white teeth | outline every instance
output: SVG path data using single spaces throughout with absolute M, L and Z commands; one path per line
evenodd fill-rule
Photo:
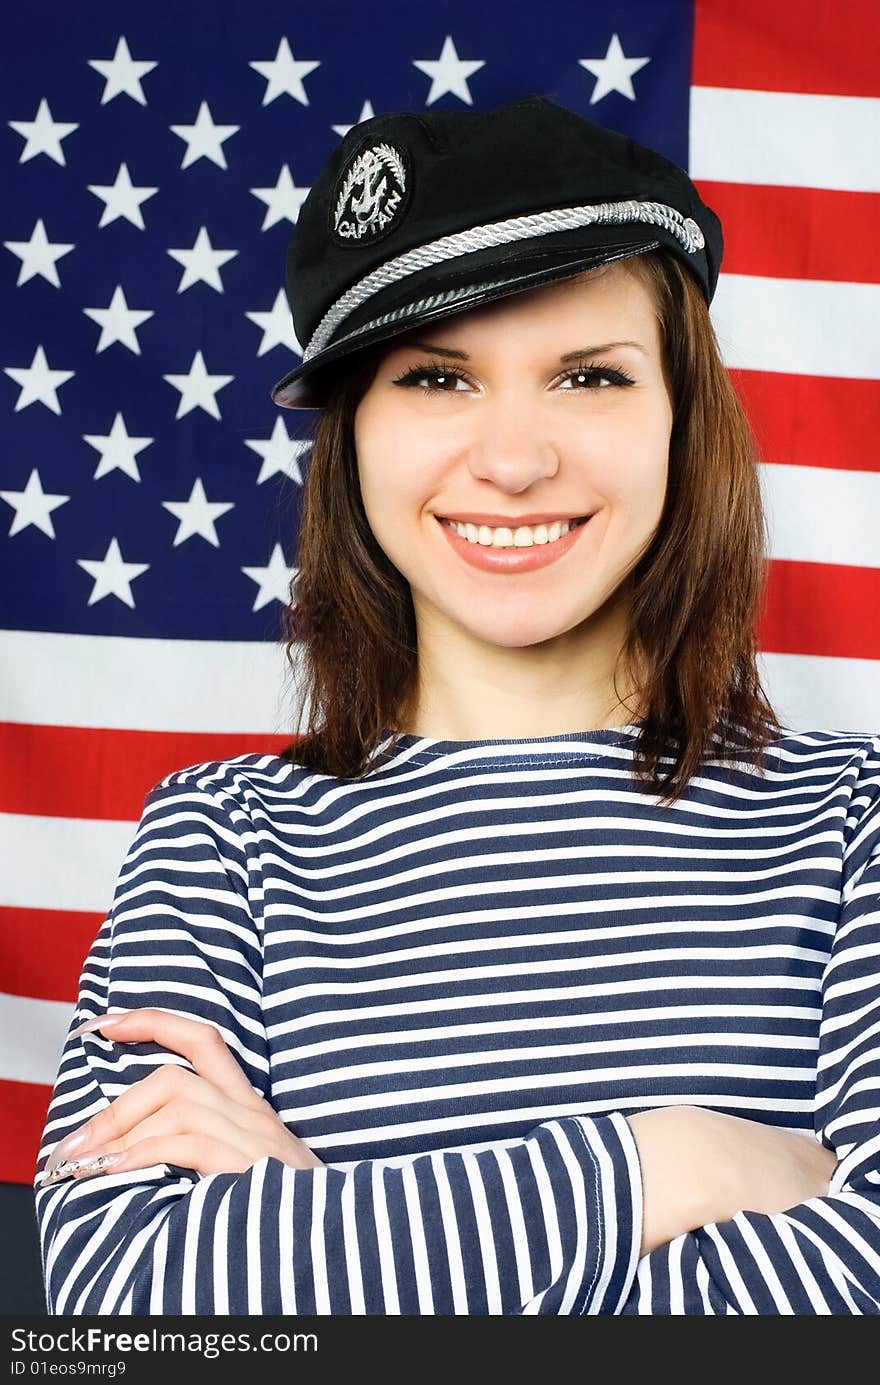
M 519 527 L 514 531 L 507 527 L 492 528 L 486 525 L 478 526 L 471 523 L 461 523 L 445 519 L 441 522 L 448 524 L 455 529 L 457 533 L 471 543 L 500 548 L 515 547 L 528 547 L 553 542 L 567 533 L 571 528 L 576 527 L 577 521 L 556 521 L 549 525 L 539 524 L 534 529 L 524 525 Z

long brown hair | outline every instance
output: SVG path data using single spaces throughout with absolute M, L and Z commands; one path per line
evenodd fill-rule
M 783 729 L 763 691 L 756 664 L 756 619 L 764 595 L 766 535 L 754 437 L 722 360 L 705 300 L 695 280 L 668 251 L 655 250 L 619 261 L 648 286 L 660 322 L 665 371 L 673 408 L 666 500 L 654 538 L 629 576 L 632 592 L 626 635 L 614 673 L 621 667 L 640 671 L 638 698 L 643 714 L 633 764 L 633 774 L 666 805 L 676 802 L 705 757 L 743 761 L 759 770 L 765 749 Z M 280 755 L 311 770 L 341 778 L 359 778 L 374 768 L 373 752 L 389 733 L 391 752 L 414 704 L 418 679 L 416 625 L 409 584 L 376 542 L 362 504 L 354 442 L 354 415 L 374 376 L 388 342 L 364 350 L 338 378 L 330 402 L 318 416 L 302 498 L 296 573 L 282 621 L 286 655 L 298 685 L 297 737 Z M 672 767 L 663 776 L 658 761 L 671 753 Z M 299 733 L 307 707 L 306 731 Z

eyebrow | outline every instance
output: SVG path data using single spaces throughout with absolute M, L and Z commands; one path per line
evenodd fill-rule
M 617 347 L 633 347 L 648 356 L 648 351 L 642 343 L 631 340 L 623 340 L 584 348 L 564 354 L 559 359 L 561 363 L 565 363 L 601 353 Z M 470 359 L 468 353 L 458 349 L 412 341 L 405 344 L 412 348 L 435 354 L 442 355 L 466 361 Z

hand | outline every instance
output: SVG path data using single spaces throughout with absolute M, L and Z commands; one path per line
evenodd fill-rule
M 169 1063 L 154 1070 L 54 1147 L 43 1173 L 41 1186 L 84 1174 L 127 1171 L 164 1163 L 189 1168 L 201 1174 L 244 1171 L 268 1154 L 297 1169 L 324 1166 L 321 1160 L 285 1126 L 271 1105 L 255 1092 L 215 1026 L 155 1009 L 145 1008 L 86 1021 L 73 1034 L 102 1030 L 117 1043 L 154 1041 L 188 1059 L 194 1072 Z
M 826 1196 L 837 1156 L 808 1134 L 776 1129 L 758 1122 L 693 1106 L 668 1106 L 634 1114 L 627 1118 L 635 1138 L 642 1170 L 644 1206 L 642 1256 L 682 1234 L 712 1223 L 729 1220 L 740 1210 L 776 1214 L 816 1196 Z

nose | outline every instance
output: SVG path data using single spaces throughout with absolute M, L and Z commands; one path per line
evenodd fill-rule
M 559 466 L 559 451 L 549 431 L 547 416 L 532 402 L 504 391 L 491 400 L 481 400 L 478 408 L 474 409 L 467 455 L 469 468 L 476 478 L 492 481 L 499 489 L 515 493 L 525 490 L 538 480 L 555 475 Z

